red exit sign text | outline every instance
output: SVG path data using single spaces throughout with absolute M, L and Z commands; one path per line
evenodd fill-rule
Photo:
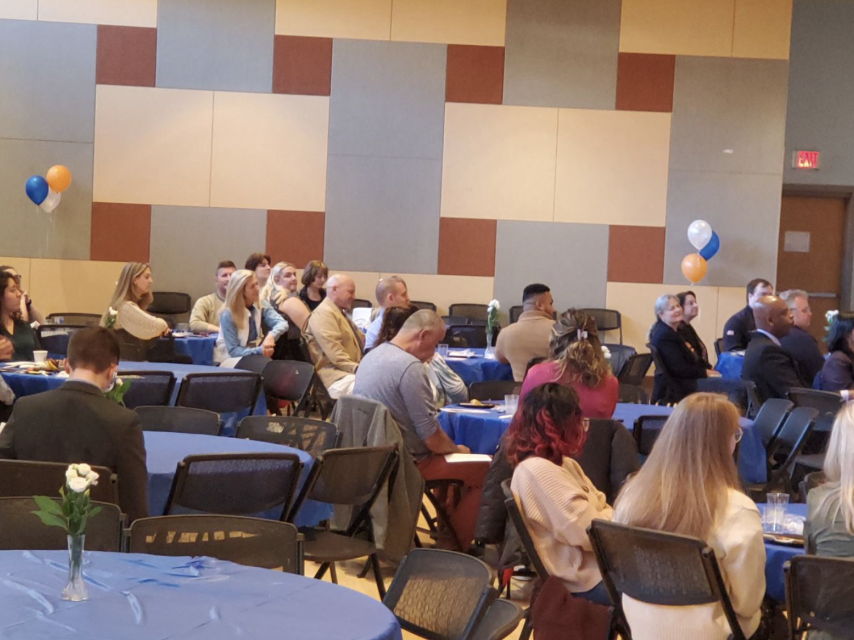
M 796 150 L 793 154 L 793 168 L 798 169 L 817 170 L 819 167 L 820 155 L 820 151 L 812 151 Z

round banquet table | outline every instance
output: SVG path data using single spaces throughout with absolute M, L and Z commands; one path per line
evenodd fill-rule
M 194 335 L 178 337 L 174 338 L 175 353 L 186 355 L 190 357 L 195 365 L 214 366 L 214 351 L 217 335 L 209 336 L 198 336 Z
M 783 568 L 785 563 L 796 555 L 805 554 L 804 548 L 778 544 L 766 540 L 765 544 L 766 552 L 766 594 L 778 603 L 785 603 L 785 580 Z M 806 518 L 807 513 L 807 504 L 788 504 L 788 514 Z M 757 504 L 761 514 L 764 504 Z
M 143 432 L 145 442 L 148 483 L 149 515 L 163 515 L 178 463 L 189 455 L 233 453 L 292 453 L 298 455 L 303 464 L 303 467 L 297 492 L 301 489 L 313 465 L 313 459 L 310 454 L 297 449 L 267 442 L 207 435 L 165 432 Z M 299 526 L 312 526 L 332 516 L 332 506 L 306 500 L 294 522 Z M 278 519 L 282 510 L 275 510 L 275 513 L 258 514 Z
M 9 640 L 57 638 L 147 640 L 158 638 L 189 640 L 224 640 L 233 638 L 323 640 L 402 640 L 401 628 L 393 614 L 381 603 L 351 589 L 297 575 L 235 564 L 206 557 L 196 558 L 98 552 L 87 552 L 83 570 L 89 592 L 89 601 L 67 602 L 58 597 L 67 580 L 67 551 L 1 551 L 0 556 L 0 602 L 0 636 Z
M 455 358 L 450 355 L 445 359 L 448 365 L 464 382 L 468 386 L 475 382 L 507 380 L 505 381 L 513 381 L 513 375 L 511 366 L 500 362 L 496 359 L 488 359 L 483 357 L 485 349 L 468 349 L 468 351 L 474 352 L 476 356 L 467 358 Z M 465 350 L 459 349 L 451 349 L 450 354 Z
M 719 357 L 715 366 L 715 370 L 719 372 L 723 378 L 737 379 L 741 379 L 741 375 L 744 362 L 744 352 L 723 352 Z

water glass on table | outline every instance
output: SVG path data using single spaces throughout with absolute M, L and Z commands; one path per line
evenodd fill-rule
M 436 350 L 438 354 L 444 359 L 448 358 L 449 350 L 449 345 L 444 343 L 438 345 Z
M 768 493 L 764 516 L 765 527 L 766 531 L 773 533 L 781 533 L 785 531 L 785 527 L 789 498 L 788 493 Z
M 515 415 L 518 407 L 519 396 L 515 394 L 508 394 L 504 396 L 505 406 L 505 413 L 508 415 Z

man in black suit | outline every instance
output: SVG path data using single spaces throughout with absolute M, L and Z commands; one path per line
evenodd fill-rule
M 103 328 L 89 328 L 75 332 L 69 342 L 66 369 L 71 377 L 58 389 L 19 399 L 15 405 L 10 419 L 0 434 L 0 458 L 65 463 L 83 463 L 108 467 L 118 474 L 120 507 L 131 521 L 148 515 L 146 453 L 138 415 L 103 396 L 114 382 L 119 363 L 119 345 L 113 333 Z
M 742 378 L 754 382 L 762 401 L 772 398 L 786 398 L 790 388 L 809 386 L 801 377 L 793 357 L 781 346 L 780 339 L 789 333 L 793 325 L 792 315 L 786 303 L 778 296 L 767 296 L 762 298 L 755 304 L 754 312 L 757 329 L 752 335 L 746 351 L 742 373 Z
M 812 313 L 809 300 L 808 293 L 802 290 L 793 289 L 781 293 L 780 297 L 787 303 L 792 313 L 794 325 L 790 333 L 781 339 L 781 346 L 793 356 L 802 378 L 807 382 L 810 387 L 817 374 L 822 370 L 825 361 L 816 340 L 808 331 L 811 323 Z
M 757 278 L 750 281 L 747 286 L 747 306 L 732 316 L 725 324 L 723 338 L 723 351 L 745 350 L 751 338 L 751 333 L 756 330 L 756 324 L 754 318 L 754 307 L 763 296 L 773 296 L 773 286 L 768 281 L 761 278 Z

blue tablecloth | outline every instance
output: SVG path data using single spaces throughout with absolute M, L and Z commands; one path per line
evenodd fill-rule
M 175 351 L 180 354 L 186 355 L 191 357 L 193 364 L 197 365 L 210 366 L 214 366 L 214 349 L 217 336 L 193 336 L 177 338 L 174 339 Z
M 351 589 L 297 575 L 239 565 L 210 558 L 163 557 L 140 554 L 87 552 L 83 571 L 88 583 L 90 599 L 84 602 L 67 602 L 58 597 L 67 580 L 67 551 L 1 551 L 0 556 L 0 636 L 9 640 L 57 638 L 95 640 L 105 639 L 144 640 L 163 638 L 187 640 L 220 640 L 238 638 L 275 638 L 309 640 L 401 640 L 402 634 L 396 618 L 383 604 Z
M 293 453 L 298 455 L 304 465 L 298 489 L 302 487 L 311 469 L 313 462 L 311 455 L 300 450 L 275 444 L 251 440 L 192 434 L 161 432 L 144 432 L 145 445 L 147 457 L 149 512 L 152 516 L 163 515 L 178 462 L 190 455 L 230 453 Z M 299 526 L 312 526 L 332 516 L 332 509 L 331 505 L 307 501 L 301 509 L 295 523 Z M 275 513 L 270 517 L 278 517 L 280 513 Z
M 805 553 L 803 548 L 781 545 L 766 541 L 766 594 L 779 603 L 785 603 L 785 582 L 783 568 L 785 563 L 795 556 Z M 787 511 L 791 514 L 806 517 L 807 513 L 807 504 L 790 504 Z M 761 513 L 764 505 L 758 504 Z
M 446 358 L 448 365 L 464 382 L 468 386 L 475 382 L 502 380 L 513 381 L 512 369 L 509 364 L 504 364 L 495 359 L 487 359 L 483 357 L 484 349 L 468 349 L 478 354 L 474 357 L 463 359 L 450 357 Z
M 722 378 L 741 379 L 741 375 L 744 361 L 744 355 L 731 352 L 725 352 L 720 355 L 714 369 L 721 373 Z

